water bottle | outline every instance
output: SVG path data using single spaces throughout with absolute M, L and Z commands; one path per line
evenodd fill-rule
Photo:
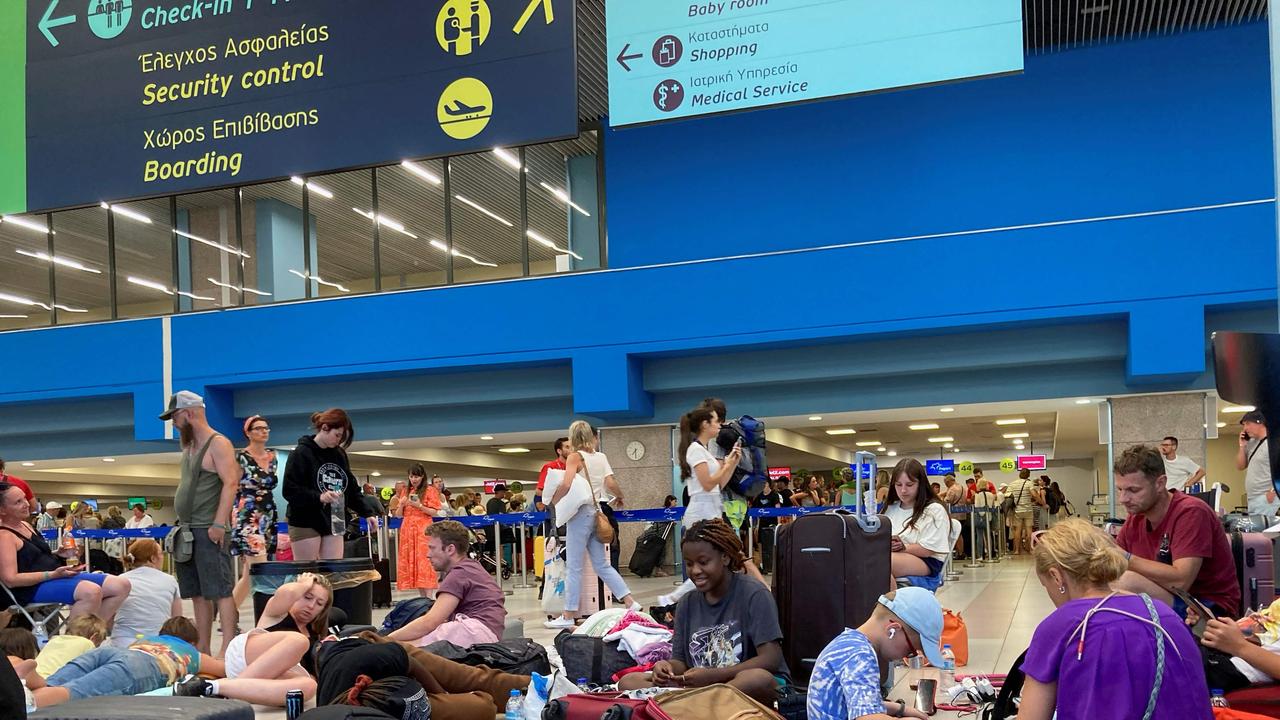
M 522 704 L 522 696 L 521 691 L 514 689 L 510 691 L 510 696 L 506 705 L 505 712 L 505 720 L 521 720 L 522 714 L 521 710 Z
M 1229 704 L 1224 696 L 1223 690 L 1219 689 L 1211 689 L 1211 706 L 1214 707 L 1228 708 Z
M 580 692 L 585 693 L 590 693 L 592 692 L 588 678 L 584 677 L 579 677 L 576 684 Z
M 955 655 L 950 644 L 945 644 L 942 650 L 943 665 L 939 670 L 939 680 L 938 689 L 944 692 L 948 690 L 956 684 L 955 675 Z

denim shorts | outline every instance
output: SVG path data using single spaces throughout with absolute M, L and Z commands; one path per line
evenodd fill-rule
M 47 679 L 48 685 L 66 689 L 73 700 L 93 697 L 119 695 L 134 695 L 153 691 L 165 686 L 168 682 L 167 676 L 161 672 L 157 661 L 152 655 L 139 651 L 107 646 L 102 646 L 72 660 Z
M 85 581 L 92 582 L 101 587 L 107 576 L 102 573 L 80 573 L 74 576 L 45 581 L 36 586 L 31 602 L 46 603 L 75 604 L 74 596 L 75 590 L 79 583 Z

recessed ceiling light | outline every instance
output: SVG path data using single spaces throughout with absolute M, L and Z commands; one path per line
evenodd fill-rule
M 1224 422 L 1218 422 L 1217 424 L 1216 422 L 1216 427 L 1221 428 L 1225 428 L 1228 424 Z
M 1076 399 L 1075 404 L 1079 405 L 1083 405 L 1092 404 L 1093 400 L 1085 398 L 1087 399 Z
M 24 467 L 34 467 L 35 463 L 31 462 L 23 462 L 21 465 Z
M 1024 432 L 1018 432 L 1014 433 L 1006 433 L 1002 435 L 1006 439 L 1015 439 L 1028 438 L 1030 433 Z
M 378 471 L 374 471 L 370 473 L 371 478 L 372 477 L 381 477 L 382 475 L 383 474 Z
M 518 447 L 508 447 L 506 448 L 499 448 L 499 452 L 511 454 L 518 454 L 531 452 L 528 448 Z
M 881 446 L 877 448 L 877 452 L 886 452 L 887 448 L 885 447 Z
M 940 428 L 937 423 L 919 423 L 909 425 L 909 429 L 913 431 L 935 430 Z
M 927 440 L 932 443 L 949 443 L 954 442 L 954 437 L 948 436 L 941 436 L 937 437 L 931 437 Z
M 851 435 L 856 434 L 857 430 L 850 428 L 844 428 L 842 429 L 825 430 L 826 434 L 835 436 L 844 435 Z
M 995 424 L 999 426 L 1022 425 L 1026 424 L 1027 420 L 1024 418 L 1008 418 L 1006 419 L 999 419 L 995 421 Z
M 873 447 L 881 445 L 880 441 L 876 440 L 872 440 L 868 441 L 861 441 L 855 444 L 859 447 Z
M 945 443 L 943 447 L 946 449 L 950 449 L 954 447 L 952 443 Z
M 381 444 L 383 446 L 393 446 L 396 444 L 392 441 L 382 441 Z
M 1251 405 L 1241 405 L 1237 406 L 1227 406 L 1220 411 L 1225 414 L 1238 414 L 1252 412 L 1256 410 L 1256 407 Z
M 888 456 L 892 457 L 896 457 L 898 453 L 892 450 L 888 452 Z
M 939 411 L 943 413 L 950 413 L 955 412 L 955 408 L 951 407 L 944 407 L 939 409 Z
M 104 457 L 101 461 L 109 463 L 115 462 L 115 458 Z
M 813 416 L 809 416 L 808 419 L 810 421 L 820 421 L 824 418 L 821 416 L 815 415 Z
M 479 438 L 484 441 L 490 441 L 494 440 L 494 436 L 490 435 L 483 435 Z

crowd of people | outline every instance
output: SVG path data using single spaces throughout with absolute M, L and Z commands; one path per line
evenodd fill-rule
M 0 646 L 37 707 L 102 695 L 170 691 L 177 695 L 221 696 L 281 707 L 292 689 L 321 704 L 357 704 L 402 711 L 417 701 L 451 717 L 491 717 L 529 677 L 451 663 L 421 649 L 441 639 L 465 646 L 501 639 L 506 619 L 504 594 L 471 552 L 473 533 L 449 517 L 473 512 L 479 499 L 464 492 L 453 498 L 440 477 L 412 464 L 385 504 L 356 481 L 345 455 L 355 433 L 348 414 L 336 407 L 311 416 L 314 433 L 302 437 L 282 470 L 289 544 L 297 560 L 337 558 L 350 519 L 388 514 L 400 518 L 398 587 L 435 599 L 428 612 L 389 633 L 337 638 L 344 617 L 327 578 L 305 572 L 275 591 L 250 631 L 239 633 L 237 609 L 246 591 L 232 582 L 235 557 L 247 568 L 277 554 L 276 457 L 267 447 L 271 427 L 260 415 L 245 420 L 241 450 L 207 424 L 201 397 L 185 391 L 175 394 L 162 418 L 175 422 L 183 446 L 173 558 L 176 578 L 163 571 L 164 549 L 149 537 L 128 544 L 123 574 L 86 573 L 47 543 L 37 528 L 85 513 L 35 504 L 28 485 L 0 476 L 0 579 L 20 603 L 51 602 L 69 606 L 67 628 L 40 647 L 30 627 L 0 628 Z M 1178 454 L 1176 438 L 1124 450 L 1113 466 L 1118 501 L 1129 514 L 1115 538 L 1072 514 L 1059 485 L 1026 472 L 999 490 L 977 470 L 971 479 L 931 483 L 923 464 L 909 457 L 880 473 L 866 500 L 891 523 L 889 576 L 870 618 L 834 637 L 818 658 L 808 690 L 808 716 L 817 720 L 924 715 L 884 695 L 887 666 L 919 654 L 938 665 L 943 612 L 935 594 L 946 559 L 955 551 L 953 521 L 971 522 L 976 552 L 1030 553 L 1038 579 L 1056 608 L 1037 628 L 1018 671 L 1026 676 L 1018 718 L 1210 718 L 1209 677 L 1234 689 L 1280 678 L 1280 643 L 1260 645 L 1233 619 L 1247 614 L 1230 544 L 1213 507 L 1183 491 L 1204 477 L 1203 470 Z M 753 539 L 727 511 L 726 496 L 742 453 L 722 402 L 711 398 L 681 417 L 678 473 L 688 486 L 681 543 L 687 581 L 658 604 L 675 606 L 671 658 L 621 678 L 621 690 L 728 685 L 769 704 L 793 684 L 780 644 L 785 633 L 770 586 L 749 548 L 777 528 L 778 518 Z M 606 553 L 618 534 L 614 512 L 625 507 L 625 485 L 615 474 L 594 427 L 578 420 L 555 445 L 556 457 L 545 465 L 532 502 L 562 531 L 567 563 L 564 612 L 545 623 L 551 629 L 575 627 L 586 561 L 625 608 L 642 607 Z M 755 507 L 819 507 L 847 500 L 818 477 L 794 484 L 776 479 L 751 501 Z M 1255 411 L 1244 417 L 1239 466 L 1251 474 L 1265 451 L 1265 420 Z M 481 513 L 517 512 L 524 501 L 499 485 Z M 147 527 L 153 521 L 136 505 L 129 520 L 108 509 L 109 527 Z M 1251 509 L 1276 503 L 1275 491 L 1246 483 Z M 215 607 L 222 624 L 222 647 L 211 649 Z M 183 617 L 183 599 L 191 599 L 194 618 Z M 773 546 L 761 553 L 769 571 Z M 994 524 L 1006 517 L 1007 538 Z

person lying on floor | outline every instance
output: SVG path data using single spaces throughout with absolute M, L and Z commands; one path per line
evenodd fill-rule
M 174 682 L 185 674 L 203 671 L 218 674 L 222 672 L 222 662 L 199 652 L 195 647 L 198 637 L 194 624 L 186 617 L 174 617 L 162 626 L 159 635 L 139 639 L 127 648 L 101 646 L 71 660 L 46 679 L 37 674 L 35 660 L 12 662 L 14 669 L 32 692 L 38 708 L 90 697 L 142 694 L 160 689 Z
M 281 586 L 267 603 L 255 628 L 247 633 L 236 636 L 227 647 L 223 679 L 210 681 L 196 676 L 193 672 L 174 685 L 174 694 L 181 696 L 219 696 L 245 700 L 257 704 L 284 707 L 287 691 L 302 690 L 307 700 L 315 695 L 315 663 L 312 648 L 316 641 L 326 636 L 333 593 L 331 585 L 325 577 L 303 572 L 294 581 Z
M 319 667 L 317 701 L 318 705 L 356 705 L 375 708 L 398 718 L 429 717 L 433 720 L 492 720 L 495 714 L 502 714 L 511 691 L 527 689 L 530 676 L 511 674 L 488 668 L 468 666 L 439 657 L 409 643 L 392 641 L 367 630 L 358 637 L 322 642 L 317 652 Z M 428 714 L 422 712 L 425 703 Z
M 504 595 L 480 564 L 469 557 L 470 538 L 468 530 L 460 522 L 445 520 L 428 525 L 425 531 L 430 562 L 441 578 L 434 603 L 427 613 L 389 634 L 388 639 L 424 646 L 439 640 L 447 640 L 465 648 L 478 643 L 497 642 L 503 634 L 506 615 Z
M 633 673 L 622 678 L 618 689 L 627 690 L 656 686 L 690 688 L 722 683 L 728 684 L 769 705 L 776 700 L 779 688 L 787 683 L 789 671 L 783 658 L 780 641 L 782 637 L 775 601 L 767 588 L 741 573 L 745 563 L 742 544 L 733 529 L 721 519 L 699 521 L 685 532 L 681 546 L 689 579 L 693 581 L 696 591 L 684 597 L 676 607 L 672 660 L 657 662 L 651 673 Z

